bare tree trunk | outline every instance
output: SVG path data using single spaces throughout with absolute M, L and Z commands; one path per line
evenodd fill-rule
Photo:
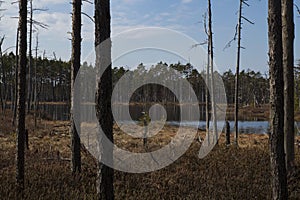
M 206 133 L 208 137 L 207 136 L 208 140 L 208 144 L 210 144 L 210 137 L 209 133 L 210 135 L 209 126 L 210 121 L 209 114 L 209 94 L 210 82 L 209 84 L 210 79 L 209 78 L 210 74 L 209 70 L 210 62 L 210 46 L 208 41 L 208 50 L 207 48 L 208 54 L 206 70 L 206 85 L 207 83 L 206 90 L 206 101 L 205 99 L 206 103 Z M 209 41 L 209 38 L 208 39 Z
M 38 51 L 38 35 L 37 33 L 36 40 L 36 46 L 35 50 L 36 54 L 35 55 L 35 59 L 34 76 L 34 100 L 33 98 L 34 102 L 34 125 L 36 129 L 37 125 L 37 67 Z
M 80 118 L 79 113 L 79 94 L 74 91 L 75 80 L 80 68 L 81 45 L 81 10 L 82 0 L 73 0 L 72 29 L 73 29 L 72 34 L 73 32 L 72 39 L 72 47 L 71 70 L 71 105 L 70 109 L 71 113 L 71 139 L 72 161 L 72 171 L 73 173 L 77 172 L 81 172 L 81 163 L 80 146 L 81 148 L 80 141 L 80 127 L 76 128 L 74 120 L 75 114 L 78 120 Z
M 18 68 L 19 64 L 19 51 L 18 53 L 19 49 L 19 26 L 17 29 L 16 46 L 16 53 L 15 70 L 15 91 L 14 108 L 13 120 L 12 122 L 13 126 L 15 125 L 17 109 L 18 90 L 18 76 L 19 66 Z
M 284 145 L 284 111 L 283 107 L 284 101 L 284 93 L 283 89 L 284 85 L 283 76 L 282 53 L 282 29 L 279 27 L 282 27 L 281 10 L 281 0 L 269 0 L 268 6 L 268 25 L 269 31 L 268 35 L 269 39 L 269 56 L 270 78 L 270 103 L 271 107 L 270 114 L 270 144 L 271 156 L 270 154 L 271 161 L 272 189 L 273 199 L 283 200 L 287 199 L 288 195 L 287 186 L 287 179 L 285 162 Z
M 2 82 L 4 87 L 3 88 L 3 92 L 1 96 L 2 109 L 4 113 L 6 108 L 6 103 L 8 95 L 7 83 L 6 78 L 6 74 L 7 76 L 3 60 L 2 47 L 2 45 L 4 41 L 5 37 L 2 37 L 0 40 L 0 64 L 2 71 Z M 1 84 L 0 86 L 1 88 Z
M 30 14 L 29 25 L 30 23 L 29 30 L 29 57 L 28 74 L 28 83 L 27 100 L 27 112 L 30 112 L 31 108 L 31 104 L 32 88 L 32 38 L 33 16 L 33 7 L 32 0 L 30 0 Z
M 217 127 L 216 114 L 215 95 L 215 88 L 214 73 L 214 69 L 213 46 L 213 42 L 212 23 L 212 19 L 211 4 L 211 0 L 208 0 L 208 33 L 209 37 L 210 57 L 211 77 L 211 93 L 212 111 L 213 129 L 213 136 L 215 136 L 216 142 L 217 144 L 218 142 L 218 136 Z
M 294 72 L 294 22 L 293 18 L 294 14 L 293 8 L 294 10 L 293 0 L 282 0 L 282 25 L 283 31 L 282 29 L 283 39 L 283 60 L 284 82 L 284 124 L 285 142 L 285 146 L 286 162 L 287 170 L 290 171 L 293 164 L 294 158 L 294 136 L 295 138 L 294 131 Z
M 10 73 L 11 73 L 10 77 L 11 81 L 10 82 L 10 100 L 11 104 L 10 108 L 12 113 L 14 112 L 15 93 L 14 88 L 15 87 L 14 84 L 13 80 L 14 76 L 13 75 L 15 71 L 14 72 L 15 68 L 15 65 L 14 60 L 11 60 L 11 68 Z
M 97 89 L 96 98 L 96 111 L 98 119 L 104 133 L 109 140 L 113 143 L 113 121 L 111 107 L 112 83 L 111 55 L 111 41 L 110 37 L 111 31 L 110 0 L 95 0 L 94 4 L 95 6 L 95 36 L 96 58 L 96 66 L 100 71 L 104 71 L 101 77 L 98 77 Z M 113 169 L 99 162 L 98 181 L 97 187 L 99 194 L 99 199 L 104 200 L 113 200 L 114 198 L 113 179 L 114 173 Z M 113 157 L 113 148 L 103 148 L 101 154 L 101 159 L 103 155 L 112 159 Z M 101 47 L 99 45 L 105 41 L 105 45 Z
M 4 81 L 2 80 L 2 84 L 1 83 L 0 86 L 0 105 L 3 113 L 5 112 L 4 109 L 4 99 L 5 91 L 2 91 L 2 85 L 3 84 L 4 86 Z M 1 66 L 0 64 L 0 69 L 2 70 L 2 74 L 3 74 L 2 76 L 6 76 L 4 75 L 4 72 L 2 62 L 0 62 Z M 2 43 L 1 41 L 0 48 L 0 54 L 2 55 L 1 50 Z M 0 58 L 2 61 L 2 56 Z M 1 71 L 0 70 L 0 75 L 1 75 Z
M 239 78 L 240 60 L 241 40 L 241 32 L 242 14 L 242 8 L 243 0 L 240 0 L 239 10 L 238 27 L 238 41 L 237 58 L 236 69 L 235 86 L 235 126 L 235 145 L 239 146 L 238 145 L 238 121 L 239 101 Z
M 25 149 L 25 117 L 26 107 L 25 103 L 26 99 L 26 70 L 27 58 L 26 54 L 27 48 L 27 0 L 19 0 L 19 17 L 20 39 L 20 46 L 19 51 L 20 49 L 19 56 L 20 54 L 19 66 L 20 68 L 18 74 L 19 81 L 18 88 L 17 114 L 17 146 L 16 163 L 17 161 L 16 170 L 16 179 L 18 187 L 23 191 L 24 187 L 24 167 L 25 157 L 24 153 Z

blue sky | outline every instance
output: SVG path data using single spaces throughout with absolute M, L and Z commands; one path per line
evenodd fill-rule
M 206 37 L 203 28 L 203 15 L 207 9 L 207 1 L 201 0 L 113 0 L 111 3 L 112 25 L 112 35 L 116 35 L 124 31 L 136 28 L 149 27 L 163 27 L 181 32 L 198 41 L 199 43 L 204 41 Z M 71 53 L 71 45 L 69 32 L 71 31 L 71 5 L 69 1 L 57 0 L 34 0 L 34 7 L 43 8 L 49 8 L 48 12 L 39 12 L 35 13 L 35 18 L 40 21 L 49 25 L 49 30 L 39 29 L 40 55 L 45 50 L 48 57 L 53 57 L 53 52 L 64 60 L 69 60 Z M 242 53 L 241 65 L 243 69 L 251 69 L 258 70 L 264 73 L 268 71 L 267 12 L 267 0 L 251 0 L 247 2 L 252 6 L 244 8 L 244 15 L 256 24 L 252 25 L 246 22 L 243 24 L 242 41 L 242 46 L 246 48 Z M 238 0 L 216 0 L 212 1 L 215 60 L 219 70 L 224 71 L 230 68 L 234 71 L 236 60 L 236 42 L 229 49 L 223 50 L 228 41 L 233 37 L 237 20 Z M 18 15 L 18 5 L 11 5 L 10 2 L 2 3 L 2 8 L 8 9 L 2 13 L 4 16 L 0 22 L 0 34 L 6 36 L 3 49 L 10 47 L 15 45 L 15 35 L 17 24 L 17 20 L 10 17 Z M 92 52 L 93 46 L 93 24 L 87 17 L 83 16 L 82 40 L 82 59 L 84 60 Z M 300 59 L 300 39 L 296 37 L 300 34 L 299 28 L 300 22 L 300 17 L 295 17 L 296 32 L 295 49 L 295 59 Z M 84 2 L 83 7 L 83 11 L 93 17 L 93 5 Z M 144 61 L 135 58 L 137 63 Z M 173 62 L 177 62 L 176 57 Z M 154 58 L 152 62 L 157 62 Z

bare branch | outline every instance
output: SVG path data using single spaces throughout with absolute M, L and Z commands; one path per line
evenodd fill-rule
M 236 25 L 235 32 L 233 39 L 229 41 L 223 49 L 223 51 L 226 50 L 226 49 L 231 47 L 232 42 L 236 41 L 238 32 L 238 25 Z
M 250 20 L 243 16 L 242 15 L 242 19 L 243 19 L 249 23 L 253 25 L 254 25 L 254 22 L 250 21 Z
M 83 12 L 80 13 L 87 17 L 94 23 L 95 23 L 94 19 L 90 16 L 87 14 Z
M 207 36 L 208 36 L 207 25 L 206 20 L 207 22 L 207 13 L 204 13 L 203 16 L 203 18 L 204 30 Z
M 92 5 L 93 5 L 93 2 L 92 2 L 88 0 L 83 0 L 81 1 L 86 2 Z
M 248 0 L 243 0 L 242 3 L 249 7 L 251 6 L 247 3 L 245 2 Z
M 208 41 L 204 41 L 204 42 L 192 45 L 190 49 L 190 50 L 199 46 L 202 46 L 208 44 Z
M 43 9 L 39 8 L 35 8 L 31 10 L 34 12 L 35 11 L 48 11 L 50 9 Z
M 295 3 L 294 6 L 295 6 L 298 13 L 300 16 L 300 9 Z
M 32 20 L 33 24 L 34 24 L 44 29 L 48 29 L 49 25 L 46 24 L 35 20 Z

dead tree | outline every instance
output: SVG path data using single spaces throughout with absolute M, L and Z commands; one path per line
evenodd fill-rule
M 38 39 L 38 33 L 36 36 L 36 43 L 35 54 L 35 58 L 34 75 L 34 100 L 33 98 L 34 104 L 34 125 L 36 129 L 37 126 L 37 113 L 38 109 L 37 100 L 37 94 L 38 96 L 37 91 L 37 67 L 38 51 L 39 42 Z
M 19 189 L 23 192 L 24 186 L 24 166 L 25 158 L 24 154 L 25 150 L 25 120 L 26 104 L 25 106 L 26 98 L 26 70 L 27 58 L 26 54 L 27 48 L 27 0 L 19 0 L 19 28 L 20 32 L 19 51 L 20 60 L 19 58 L 19 68 L 18 77 L 19 81 L 18 88 L 17 113 L 17 146 L 16 163 L 17 161 L 16 170 L 16 181 Z
M 284 111 L 283 107 L 284 101 L 284 87 L 283 72 L 282 55 L 283 51 L 282 44 L 282 33 L 281 0 L 268 0 L 268 27 L 269 49 L 269 57 L 270 79 L 270 103 L 271 107 L 270 114 L 270 150 L 272 182 L 272 191 L 273 199 L 283 200 L 288 198 L 287 183 L 287 179 L 285 162 L 284 143 Z
M 243 5 L 249 6 L 250 5 L 246 2 L 249 0 L 239 0 L 238 22 L 236 26 L 236 31 L 233 39 L 226 45 L 224 49 L 228 48 L 230 47 L 232 42 L 237 40 L 237 56 L 236 67 L 235 86 L 235 100 L 234 118 L 235 122 L 234 124 L 235 130 L 234 141 L 235 145 L 238 145 L 238 134 L 239 136 L 238 129 L 238 124 L 239 116 L 238 118 L 239 108 L 239 82 L 240 64 L 241 50 L 242 48 L 241 43 L 242 29 L 242 25 L 243 19 L 251 24 L 255 24 L 254 23 L 245 17 L 243 15 Z
M 207 84 L 205 92 L 206 112 L 206 132 L 208 140 L 208 144 L 210 144 L 210 133 L 209 128 L 210 118 L 209 114 L 210 110 L 209 98 L 210 78 L 209 79 L 210 75 L 210 47 L 209 36 L 207 29 L 206 18 L 206 13 L 204 16 L 204 30 L 207 37 L 207 57 L 206 74 L 206 84 Z
M 213 135 L 215 138 L 216 142 L 218 142 L 217 121 L 216 118 L 216 113 L 215 96 L 215 92 L 214 65 L 214 60 L 213 55 L 214 57 L 213 50 L 213 42 L 212 23 L 212 17 L 211 4 L 211 0 L 208 0 L 208 38 L 209 38 L 208 42 L 210 59 L 209 58 L 210 63 L 211 77 L 211 96 L 212 112 L 213 130 Z
M 16 43 L 16 52 L 15 69 L 15 94 L 14 105 L 13 118 L 12 122 L 13 126 L 15 125 L 17 109 L 18 90 L 18 74 L 19 66 L 18 68 L 19 64 L 19 51 L 18 53 L 19 49 L 19 27 L 17 28 Z
M 5 38 L 5 36 L 3 36 L 0 40 L 0 64 L 2 72 L 2 77 L 3 90 L 2 92 L 2 88 L 0 91 L 0 94 L 2 111 L 5 112 L 6 106 L 6 102 L 8 94 L 7 86 L 6 75 L 7 75 L 6 72 L 3 60 L 2 46 Z M 2 85 L 0 85 L 0 87 L 2 87 Z
M 102 129 L 106 137 L 113 143 L 113 120 L 111 108 L 112 84 L 111 54 L 111 38 L 110 40 L 111 29 L 110 0 L 94 0 L 95 12 L 95 37 L 96 59 L 96 66 L 100 72 L 100 69 L 104 71 L 101 77 L 98 77 L 96 97 L 96 114 Z M 113 179 L 114 173 L 113 169 L 101 163 L 101 160 L 99 163 L 98 178 L 98 182 L 97 187 L 99 195 L 99 199 L 104 200 L 113 200 L 114 198 Z M 113 151 L 112 147 L 110 148 L 103 148 L 101 153 L 101 157 L 105 156 L 112 159 L 113 157 Z M 103 147 L 102 140 L 100 140 L 100 148 Z M 105 45 L 101 46 L 104 41 Z
M 38 21 L 34 20 L 33 15 L 35 11 L 47 11 L 47 9 L 33 8 L 33 0 L 30 0 L 30 10 L 29 12 L 30 16 L 28 20 L 29 22 L 29 56 L 28 75 L 28 79 L 27 106 L 27 112 L 31 112 L 30 111 L 32 107 L 32 100 L 34 99 L 34 95 L 32 91 L 33 87 L 32 78 L 33 73 L 32 66 L 33 68 L 32 49 L 32 42 L 33 28 L 34 26 L 37 30 L 37 26 L 46 29 L 48 28 L 48 25 Z
M 31 107 L 31 103 L 32 87 L 32 41 L 33 17 L 33 7 L 32 0 L 29 1 L 30 5 L 30 9 L 29 28 L 29 57 L 28 74 L 28 82 L 27 99 L 27 112 L 30 112 Z
M 73 3 L 72 24 L 72 47 L 71 70 L 71 106 L 70 110 L 71 116 L 70 120 L 71 120 L 71 140 L 72 162 L 72 173 L 81 172 L 81 168 L 80 141 L 80 127 L 76 128 L 74 120 L 74 114 L 78 118 L 80 118 L 78 109 L 80 105 L 78 101 L 79 101 L 79 94 L 75 92 L 74 88 L 75 80 L 80 68 L 81 45 L 81 12 L 82 0 L 73 0 L 72 5 Z
M 241 30 L 242 16 L 243 0 L 240 0 L 239 12 L 238 27 L 237 26 L 238 32 L 238 41 L 237 58 L 236 70 L 235 85 L 235 144 L 238 145 L 238 110 L 239 102 L 238 104 L 239 98 L 239 78 L 240 60 L 241 40 Z

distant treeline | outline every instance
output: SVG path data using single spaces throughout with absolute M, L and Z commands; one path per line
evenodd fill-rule
M 36 91 L 37 102 L 63 102 L 68 103 L 70 100 L 70 62 L 39 57 L 33 60 L 33 69 L 31 75 L 32 89 L 29 93 L 33 97 Z M 156 65 L 151 67 L 146 67 L 142 64 L 131 70 L 121 67 L 114 67 L 112 71 L 113 73 L 113 87 L 125 73 L 133 81 L 141 80 L 142 81 L 146 74 L 150 73 L 159 79 L 164 80 L 172 79 L 167 71 L 171 68 L 176 70 L 191 84 L 200 103 L 205 103 L 206 85 L 204 80 L 206 76 L 205 70 L 200 72 L 194 68 L 191 64 L 184 64 L 178 63 L 169 65 L 161 62 Z M 264 74 L 248 69 L 240 72 L 240 105 L 260 105 L 269 103 L 269 83 L 268 74 Z M 0 65 L 0 102 L 2 107 L 8 102 L 13 101 L 15 96 L 15 62 L 17 57 L 12 53 L 2 55 Z M 161 102 L 170 103 L 179 101 L 168 88 L 155 84 L 148 84 L 136 90 L 130 99 L 132 103 L 141 102 Z M 227 97 L 227 101 L 230 105 L 234 103 L 234 89 L 235 75 L 230 69 L 219 76 L 223 79 Z M 90 87 L 95 87 L 95 70 L 92 65 L 88 65 L 85 61 L 82 65 L 82 70 L 90 80 Z M 298 67 L 295 67 L 295 97 L 297 109 L 299 106 L 300 92 L 300 71 Z M 121 94 L 118 100 L 122 102 L 122 96 Z M 35 85 L 35 78 L 36 80 L 36 88 Z M 30 82 L 27 79 L 27 84 Z M 218 90 L 215 94 L 218 95 Z

